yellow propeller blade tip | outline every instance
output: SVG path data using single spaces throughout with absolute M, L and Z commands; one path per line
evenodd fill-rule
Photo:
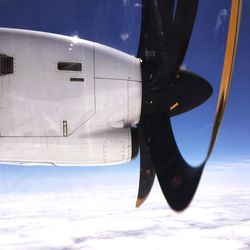
M 147 198 L 144 198 L 140 199 L 142 198 L 137 198 L 136 204 L 136 208 L 139 208 L 143 203 L 146 199 Z
M 179 104 L 177 101 L 176 103 L 171 106 L 170 109 L 171 111 L 180 105 Z

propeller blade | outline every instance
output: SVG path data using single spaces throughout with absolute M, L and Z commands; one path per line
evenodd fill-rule
M 171 95 L 170 97 L 171 107 L 169 111 L 170 112 L 170 116 L 174 116 L 190 110 L 196 107 L 207 100 L 212 94 L 212 88 L 210 84 L 205 80 L 199 76 L 191 72 L 182 69 L 179 73 L 177 78 L 172 87 Z M 137 198 L 136 207 L 138 207 L 145 201 L 149 194 L 153 185 L 155 174 L 154 164 L 159 164 L 152 161 L 151 156 L 149 149 L 151 147 L 150 143 L 151 139 L 151 131 L 152 127 L 147 128 L 147 129 L 139 127 L 140 157 L 141 160 L 140 165 L 140 172 L 139 189 Z M 158 101 L 154 107 L 154 111 L 158 110 L 158 111 L 162 110 L 162 112 L 167 111 L 169 106 L 165 98 L 165 95 L 161 96 L 160 92 L 158 96 Z M 145 121 L 142 117 L 140 124 L 145 127 Z M 160 130 L 164 129 L 165 121 L 159 125 L 164 127 Z M 163 142 L 159 144 L 163 147 Z M 147 114 L 151 110 L 147 110 Z M 172 140 L 173 140 L 173 135 L 171 136 Z M 162 102 L 159 101 L 161 98 Z M 171 131 L 171 128 L 168 129 Z
M 156 0 L 150 1 L 146 0 L 142 0 L 141 30 L 140 36 L 140 40 L 137 55 L 140 58 L 144 61 L 156 63 L 159 65 L 159 59 L 165 50 L 165 46 L 168 34 L 169 34 L 172 28 L 173 17 L 174 5 L 174 0 Z
M 175 116 L 193 109 L 200 105 L 210 98 L 213 92 L 212 86 L 204 79 L 198 75 L 193 73 L 186 70 L 180 70 L 177 76 L 175 81 L 171 87 L 171 95 L 169 96 L 170 108 L 170 117 Z
M 181 164 L 181 168 L 173 166 L 167 167 L 167 171 L 164 171 L 170 160 L 175 155 L 180 156 L 180 153 L 174 153 L 177 146 L 168 148 L 165 144 L 170 140 L 170 144 L 175 142 L 172 132 L 170 122 L 165 124 L 169 117 L 169 113 L 159 111 L 166 105 L 161 105 L 164 101 L 167 105 L 167 112 L 170 106 L 169 91 L 172 87 L 171 82 L 176 82 L 182 85 L 182 79 L 185 78 L 191 79 L 190 74 L 183 73 L 179 81 L 175 79 L 178 72 L 186 51 L 192 30 L 196 14 L 198 4 L 198 0 L 192 0 L 188 1 L 182 0 L 178 0 L 175 17 L 173 21 L 173 1 L 168 1 L 169 7 L 161 1 L 154 0 L 150 2 L 144 1 L 142 16 L 142 27 L 140 43 L 138 55 L 142 58 L 142 75 L 143 89 L 142 112 L 140 122 L 140 127 L 141 160 L 141 165 L 140 180 L 137 204 L 138 206 L 145 200 L 149 193 L 153 184 L 155 172 L 155 169 L 161 186 L 166 199 L 168 196 L 164 185 L 167 179 L 173 184 L 172 178 L 177 178 L 175 183 L 178 183 L 178 177 L 185 179 L 183 164 Z M 190 200 L 190 195 L 181 194 L 183 201 L 177 203 L 171 199 L 171 194 L 168 201 L 173 209 L 177 210 L 182 209 L 187 204 L 186 200 Z M 158 6 L 165 7 L 170 11 L 166 15 Z M 153 110 L 153 117 L 149 115 Z M 179 165 L 180 158 L 178 158 L 177 165 Z M 169 168 L 177 171 L 168 171 Z M 190 171 L 192 178 L 194 172 Z M 177 89 L 178 84 L 175 84 L 175 89 Z M 187 175 L 189 181 L 191 175 Z M 163 97 L 159 98 L 159 93 Z M 195 190 L 197 185 L 195 180 Z M 189 192 L 193 195 L 194 191 Z M 153 8 L 153 14 L 150 8 Z M 181 104 L 182 110 L 185 110 Z
M 160 93 L 165 94 L 166 102 L 170 107 L 164 112 L 154 109 L 156 113 L 146 118 L 146 126 L 145 126 L 145 121 L 141 124 L 146 133 L 151 133 L 151 142 L 149 146 L 151 156 L 160 185 L 164 195 L 168 202 L 171 208 L 178 211 L 182 210 L 188 205 L 194 194 L 199 182 L 203 167 L 197 168 L 194 172 L 186 163 L 181 156 L 175 141 L 172 131 L 168 110 L 171 106 L 172 87 L 178 73 L 186 52 L 192 31 L 196 15 L 198 4 L 198 0 L 193 0 L 189 1 L 183 0 L 178 0 L 172 27 L 165 45 L 165 52 L 162 56 L 161 65 L 158 70 L 156 75 L 152 81 L 152 85 L 157 86 Z M 155 99 L 148 104 L 152 106 L 158 106 L 160 101 L 158 98 L 153 98 Z
M 152 85 L 160 87 L 162 91 L 167 89 L 175 79 L 177 75 L 184 58 L 189 42 L 195 20 L 197 10 L 198 6 L 199 0 L 188 0 L 190 1 L 182 0 L 178 0 L 176 10 L 172 27 L 169 36 L 165 45 L 165 52 L 162 56 L 162 60 L 159 68 L 157 74 L 152 81 Z
M 205 165 L 212 151 L 223 116 L 227 100 L 236 51 L 238 34 L 239 32 L 239 25 L 241 5 L 241 0 L 236 0 L 232 2 L 228 36 L 224 62 L 217 108 L 211 138 L 207 155 L 202 164 L 195 168 L 188 164 L 183 158 L 177 147 L 171 126 L 170 118 L 168 112 L 160 112 L 149 115 L 143 119 L 141 126 L 144 133 L 150 136 L 149 150 L 161 188 L 166 199 L 171 208 L 177 211 L 181 211 L 187 207 L 191 201 L 197 188 Z
M 145 201 L 149 194 L 153 185 L 155 177 L 155 170 L 153 164 L 151 160 L 151 156 L 149 151 L 148 144 L 150 142 L 150 138 L 146 138 L 141 128 L 139 128 L 140 151 L 140 173 L 139 188 L 137 197 L 136 206 L 137 207 L 141 206 L 144 201 Z
M 159 113 L 164 112 L 170 109 L 170 117 L 175 116 L 193 109 L 197 107 L 209 99 L 213 92 L 212 86 L 204 79 L 200 76 L 186 70 L 180 70 L 174 82 L 169 87 L 168 91 L 151 91 L 151 96 L 149 90 L 143 99 L 146 100 L 142 109 L 144 115 Z
M 198 0 L 178 0 L 175 15 L 173 21 L 173 1 L 169 1 L 164 5 L 163 1 L 158 0 L 150 1 L 143 0 L 142 27 L 140 43 L 138 55 L 142 60 L 141 68 L 142 72 L 142 109 L 140 123 L 141 172 L 137 206 L 145 200 L 151 189 L 156 171 L 161 188 L 165 197 L 171 208 L 177 211 L 181 211 L 187 207 L 191 201 L 197 188 L 205 165 L 212 151 L 223 116 L 229 90 L 237 44 L 241 4 L 242 0 L 232 0 L 229 29 L 219 96 L 212 134 L 207 155 L 203 163 L 195 168 L 188 164 L 183 158 L 176 144 L 171 125 L 170 117 L 192 109 L 206 100 L 212 94 L 212 89 L 208 83 L 200 77 L 190 72 L 180 71 L 180 67 L 183 61 L 191 35 L 196 15 L 198 4 Z M 165 15 L 161 7 L 165 6 L 169 13 Z M 183 94 L 183 89 L 187 90 L 188 94 Z M 194 87 L 196 83 L 198 87 Z M 167 7 L 169 3 L 169 10 Z
M 172 24 L 174 5 L 174 0 L 153 0 L 155 1 L 142 0 L 142 11 L 141 32 L 139 48 L 137 55 L 143 60 L 141 67 L 143 87 L 142 91 L 143 95 L 141 117 L 145 116 L 146 110 L 144 107 L 147 102 L 147 95 L 151 86 L 151 82 L 153 77 L 157 72 L 161 62 L 161 56 L 165 49 L 166 38 L 166 34 L 170 33 Z M 155 177 L 155 170 L 150 157 L 148 146 L 148 142 L 150 139 L 147 135 L 142 132 L 140 125 L 139 128 L 140 154 L 140 176 L 138 194 L 136 203 L 136 207 L 138 207 L 145 201 L 149 194 L 153 185 Z
M 177 211 L 180 211 L 186 208 L 192 199 L 196 190 L 205 164 L 200 165 L 199 167 L 193 168 L 185 162 L 180 153 L 176 144 L 172 130 L 169 115 L 166 111 L 165 113 L 153 114 L 144 119 L 142 125 L 142 129 L 145 134 L 149 135 L 151 139 L 149 143 L 149 151 L 162 191 L 167 201 L 171 208 Z

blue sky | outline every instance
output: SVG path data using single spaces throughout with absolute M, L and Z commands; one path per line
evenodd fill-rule
M 81 38 L 91 40 L 111 46 L 131 54 L 135 55 L 137 51 L 140 29 L 140 1 L 124 0 L 117 1 L 109 0 L 82 1 L 78 0 L 59 0 L 55 1 L 45 0 L 0 0 L 1 13 L 0 18 L 0 26 L 6 27 L 30 29 L 69 35 L 77 35 Z M 208 102 L 195 110 L 174 118 L 172 122 L 178 144 L 186 159 L 192 163 L 199 163 L 205 156 L 213 123 L 222 67 L 230 8 L 230 0 L 209 1 L 205 0 L 200 0 L 197 18 L 188 52 L 184 62 L 185 67 L 201 75 L 211 83 L 214 89 L 214 95 Z M 222 164 L 229 163 L 237 164 L 248 163 L 250 159 L 250 149 L 249 145 L 250 137 L 250 86 L 249 82 L 250 76 L 250 53 L 249 49 L 250 39 L 249 27 L 250 23 L 250 2 L 245 0 L 243 6 L 240 35 L 231 91 L 225 116 L 210 163 L 212 165 L 218 163 Z M 4 166 L 0 166 L 0 191 L 10 190 L 14 181 L 17 187 L 11 190 L 18 190 L 18 183 L 25 182 L 22 188 L 28 190 L 30 185 L 34 185 L 34 180 L 43 176 L 52 180 L 59 176 L 63 179 L 68 181 L 68 185 L 72 184 L 79 173 L 84 177 L 86 182 L 94 182 L 93 173 L 101 174 L 99 180 L 112 179 L 112 173 L 117 173 L 117 176 L 125 174 L 129 177 L 138 170 L 139 159 L 133 162 L 119 167 L 85 169 L 73 168 L 54 169 L 46 167 L 29 167 L 25 168 Z M 47 181 L 41 179 L 41 185 Z M 36 183 L 38 189 L 39 183 Z

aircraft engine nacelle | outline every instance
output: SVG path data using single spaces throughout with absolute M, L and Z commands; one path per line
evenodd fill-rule
M 141 109 L 141 84 L 140 61 L 132 56 L 106 46 L 84 40 L 78 38 L 33 31 L 0 28 L 0 160 L 7 162 L 38 162 L 45 163 L 49 162 L 58 165 L 68 165 L 72 164 L 87 165 L 107 164 L 129 161 L 132 157 L 132 144 L 136 146 L 132 141 L 131 127 L 139 121 Z

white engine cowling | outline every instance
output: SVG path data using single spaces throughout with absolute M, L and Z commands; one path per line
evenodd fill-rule
M 0 28 L 0 135 L 0 160 L 7 162 L 21 162 L 52 163 L 58 165 L 93 165 L 125 162 L 131 159 L 132 144 L 131 139 L 131 127 L 139 121 L 141 105 L 141 84 L 140 61 L 132 56 L 106 46 L 72 37 L 32 31 Z

